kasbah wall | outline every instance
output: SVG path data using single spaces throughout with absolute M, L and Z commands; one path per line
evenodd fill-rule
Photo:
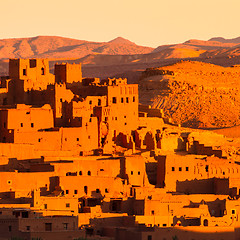
M 48 59 L 9 59 L 9 75 L 1 78 L 0 91 L 0 239 L 16 238 L 21 239 L 63 239 L 94 238 L 101 237 L 105 239 L 141 239 L 145 240 L 168 239 L 240 239 L 239 227 L 240 219 L 239 197 L 240 181 L 240 168 L 238 163 L 224 155 L 222 150 L 203 144 L 208 137 L 210 133 L 202 133 L 203 138 L 197 138 L 192 130 L 171 126 L 161 110 L 152 109 L 148 106 L 139 105 L 138 84 L 127 84 L 127 79 L 116 79 L 82 78 L 81 64 L 72 64 L 66 63 L 56 64 L 54 74 L 49 73 Z

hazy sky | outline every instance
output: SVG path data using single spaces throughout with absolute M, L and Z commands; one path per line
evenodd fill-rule
M 9 38 L 30 37 L 42 35 L 56 36 L 60 36 L 92 41 L 109 41 L 116 37 L 121 36 L 141 45 L 156 47 L 160 45 L 183 42 L 190 39 L 195 39 L 208 40 L 209 38 L 219 36 L 227 38 L 232 38 L 240 36 L 239 26 L 240 20 L 240 0 L 137 0 L 0 0 L 0 19 L 1 25 L 0 38 Z

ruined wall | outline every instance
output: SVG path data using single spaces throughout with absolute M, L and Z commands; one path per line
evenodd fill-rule
M 53 114 L 52 110 L 49 105 L 46 105 L 41 108 L 31 108 L 30 106 L 22 105 L 17 105 L 16 108 L 6 109 L 0 110 L 0 122 L 1 120 L 0 129 L 0 142 L 14 142 L 14 133 L 27 132 L 35 132 L 41 129 L 49 128 L 53 128 Z M 20 142 L 23 143 L 23 140 Z
M 121 180 L 122 179 L 115 179 L 111 177 L 103 177 L 95 176 L 94 178 L 90 176 L 92 175 L 87 176 L 83 176 L 79 175 L 77 176 L 71 176 L 59 177 L 59 185 L 64 192 L 65 195 L 73 195 L 79 197 L 81 197 L 85 195 L 93 197 L 100 198 L 103 196 L 111 196 L 115 191 L 115 196 L 119 197 L 121 192 L 125 189 Z M 80 180 L 81 184 L 78 184 Z M 110 195 L 107 193 L 111 193 Z
M 14 143 L 22 143 L 34 145 L 35 151 L 71 151 L 74 155 L 78 153 L 79 155 L 81 151 L 89 151 L 93 149 L 98 149 L 98 135 L 96 134 L 97 128 L 97 119 L 93 118 L 92 122 L 87 126 L 82 127 L 78 128 L 61 128 L 58 130 L 45 131 L 25 132 L 14 132 Z
M 30 197 L 32 189 L 36 189 L 40 188 L 47 189 L 49 188 L 49 177 L 54 175 L 54 172 L 48 172 L 30 173 L 10 172 L 3 172 L 1 173 L 0 192 L 10 192 L 8 191 L 16 192 L 15 195 L 16 199 L 18 197 Z
M 67 115 L 67 108 L 66 110 L 67 103 L 70 103 L 74 96 L 74 95 L 71 91 L 66 88 L 66 84 L 55 84 L 54 89 L 54 101 L 52 105 L 53 110 L 54 108 L 54 113 L 55 125 L 58 126 L 66 126 L 67 122 L 66 123 L 67 119 L 66 113 Z
M 82 82 L 82 76 L 81 63 L 77 64 L 61 63 L 63 64 L 55 64 L 55 70 L 54 74 L 55 74 L 56 83 L 71 83 Z
M 49 71 L 49 67 L 48 60 L 46 59 L 10 59 L 9 62 L 9 78 L 15 80 L 13 81 L 24 80 L 24 91 L 31 90 L 31 89 L 38 90 L 42 90 L 46 89 L 48 84 L 54 84 L 54 75 L 50 74 Z M 17 94 L 17 88 L 16 90 L 15 88 L 16 92 Z
M 9 129 L 13 129 L 22 132 L 36 131 L 42 129 L 51 128 L 54 126 L 53 121 L 53 112 L 49 105 L 45 105 L 44 107 L 40 108 L 32 108 L 28 106 L 24 105 L 17 105 L 16 109 L 8 109 L 7 112 L 7 117 L 6 128 Z
M 80 156 L 73 158 L 68 158 L 69 160 L 74 162 L 62 163 L 58 163 L 59 157 L 53 157 L 55 158 L 48 157 L 47 156 L 46 161 L 51 161 L 54 166 L 56 174 L 56 175 L 61 176 L 66 176 L 66 172 L 81 176 L 89 176 L 87 171 L 91 171 L 91 176 L 96 177 L 94 176 L 105 177 L 113 177 L 113 178 L 117 177 L 120 173 L 120 161 L 119 159 L 103 158 L 105 157 L 96 158 L 96 156 L 87 156 L 79 157 Z M 63 163 L 65 167 L 63 169 Z
M 145 181 L 146 181 L 147 184 L 147 180 L 145 178 L 145 162 L 143 158 L 144 157 L 139 156 L 129 157 L 126 157 L 124 163 L 125 161 L 125 175 L 128 180 L 128 183 L 134 186 L 140 186 L 144 185 Z
M 238 173 L 240 172 L 240 168 L 238 164 L 235 164 L 225 160 L 220 159 L 216 157 L 209 157 L 201 159 L 197 158 L 196 155 L 187 155 L 183 156 L 179 155 L 169 155 L 166 157 L 165 174 L 165 178 L 164 183 L 166 190 L 173 191 L 180 190 L 178 191 L 189 193 L 194 192 L 195 193 L 199 192 L 200 193 L 204 192 L 211 193 L 215 190 L 213 184 L 215 183 L 210 184 L 206 181 L 205 185 L 203 180 L 215 178 L 229 178 L 229 188 L 235 187 L 239 188 L 239 184 L 235 181 L 235 178 L 238 178 Z M 159 185 L 163 184 L 162 181 L 162 169 L 165 165 L 161 165 L 161 161 L 159 161 L 158 165 L 158 175 Z
M 108 86 L 107 104 L 111 109 L 111 114 L 108 119 L 107 118 L 109 124 L 109 128 L 116 129 L 117 132 L 128 133 L 129 133 L 137 127 L 138 115 L 138 86 L 135 84 L 130 84 L 126 85 L 122 84 L 124 85 L 114 86 Z

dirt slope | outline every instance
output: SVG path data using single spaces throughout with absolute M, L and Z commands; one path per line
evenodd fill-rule
M 240 89 L 240 83 L 239 79 L 240 73 L 240 67 L 227 68 L 205 63 L 187 61 L 164 67 L 151 69 L 147 69 L 143 74 L 139 83 L 140 97 L 140 102 L 144 104 L 149 104 L 154 107 L 163 109 L 166 116 L 172 118 L 174 123 L 183 125 L 184 126 L 200 128 L 216 128 L 236 126 L 240 124 L 240 97 L 239 93 Z

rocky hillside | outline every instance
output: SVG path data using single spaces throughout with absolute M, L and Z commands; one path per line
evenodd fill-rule
M 240 83 L 239 79 L 240 73 L 240 66 L 226 68 L 210 64 L 197 62 L 183 61 L 173 65 L 159 68 L 148 69 L 143 73 L 139 82 L 140 102 L 144 104 L 149 104 L 153 107 L 162 109 L 167 117 L 171 117 L 175 124 L 181 124 L 184 126 L 199 128 L 216 128 L 236 126 L 240 124 Z

